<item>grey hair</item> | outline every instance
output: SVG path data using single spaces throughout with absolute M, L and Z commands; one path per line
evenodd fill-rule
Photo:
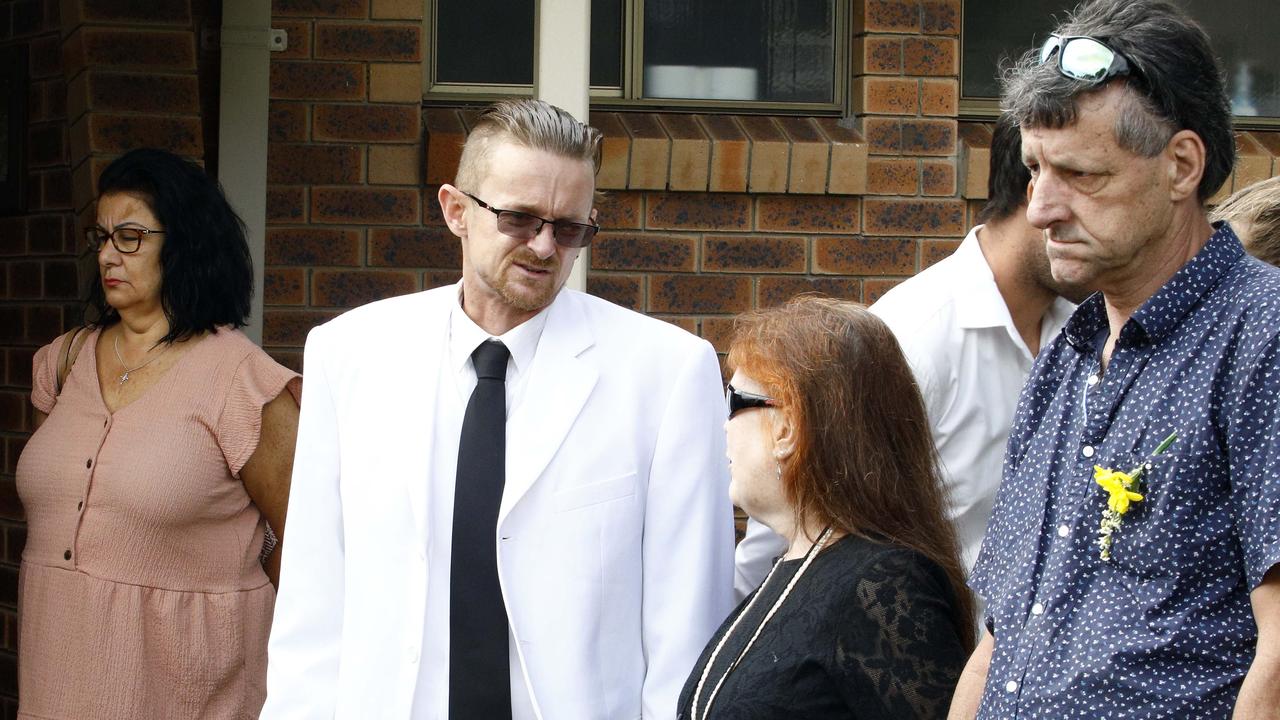
M 1179 7 L 1163 0 L 1096 0 L 1079 5 L 1054 32 L 1062 36 L 1088 36 L 1102 40 L 1129 60 L 1132 74 L 1116 79 L 1127 87 L 1113 131 L 1118 146 L 1149 158 L 1162 151 L 1174 133 L 1184 129 L 1195 131 L 1206 147 L 1205 169 L 1197 193 L 1203 203 L 1229 178 L 1235 161 L 1235 143 L 1223 72 L 1203 29 Z M 1096 84 L 1065 77 L 1057 70 L 1056 61 L 1040 63 L 1038 47 L 1002 70 L 1002 107 L 1022 127 L 1060 128 L 1074 124 L 1079 114 L 1079 99 L 1102 88 Z
M 544 151 L 559 156 L 591 163 L 594 171 L 598 172 L 601 160 L 600 151 L 602 136 L 600 131 L 579 121 L 563 109 L 539 100 L 523 98 L 500 101 L 484 109 L 474 121 L 462 151 L 454 183 L 462 189 L 474 191 L 484 175 L 487 157 L 493 138 L 501 137 L 527 148 Z

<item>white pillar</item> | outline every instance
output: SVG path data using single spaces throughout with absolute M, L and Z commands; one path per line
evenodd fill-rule
M 589 107 L 590 0 L 539 0 L 535 3 L 534 92 L 535 97 L 564 109 L 582 122 L 588 122 Z M 589 249 L 584 249 L 575 265 L 567 282 L 568 287 L 578 290 L 586 290 L 586 269 L 589 263 Z

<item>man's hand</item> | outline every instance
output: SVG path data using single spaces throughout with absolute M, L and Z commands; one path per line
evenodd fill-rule
M 970 720 L 976 718 L 986 681 L 994 647 L 994 637 L 984 630 L 980 641 L 966 664 L 958 683 L 948 715 L 948 720 Z
M 1242 684 L 1233 715 L 1233 720 L 1280 720 L 1280 565 L 1275 565 L 1267 572 L 1261 584 L 1251 592 L 1250 597 L 1258 634 L 1255 658 Z

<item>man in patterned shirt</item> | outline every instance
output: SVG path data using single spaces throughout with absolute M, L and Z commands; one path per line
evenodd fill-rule
M 952 705 L 951 718 L 1275 718 L 1280 698 L 1280 271 L 1246 255 L 1229 225 L 1210 225 L 1203 204 L 1232 173 L 1234 143 L 1224 82 L 1205 33 L 1177 7 L 1157 0 L 1102 0 L 1080 7 L 1039 50 L 1029 53 L 1005 77 L 1004 105 L 1022 127 L 1022 156 L 1032 175 L 1028 219 L 1044 230 L 1054 278 L 1101 290 L 1082 304 L 1053 344 L 1040 354 L 1018 405 L 993 518 L 970 584 L 987 602 L 986 635 L 969 662 Z M 1127 488 L 1109 469 L 1139 476 Z

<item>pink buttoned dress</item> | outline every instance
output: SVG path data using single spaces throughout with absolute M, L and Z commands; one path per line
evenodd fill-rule
M 49 417 L 27 442 L 17 467 L 17 487 L 27 515 L 28 532 L 19 581 L 19 719 L 147 718 L 256 718 L 265 699 L 266 652 L 275 594 L 258 560 L 266 523 L 239 478 L 239 471 L 258 446 L 262 407 L 285 389 L 299 397 L 300 376 L 274 361 L 238 331 L 224 328 L 199 340 L 138 399 L 110 414 L 102 400 L 95 358 L 96 330 L 86 341 L 59 396 L 53 395 L 60 342 L 39 349 L 34 360 L 32 403 Z

